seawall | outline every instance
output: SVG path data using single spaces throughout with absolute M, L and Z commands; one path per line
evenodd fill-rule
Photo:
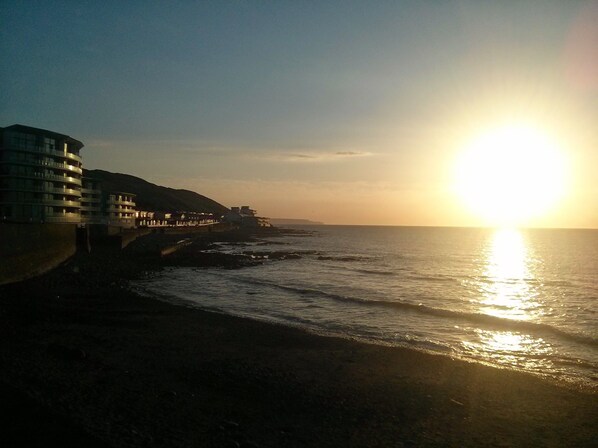
M 75 254 L 77 246 L 76 241 L 76 224 L 30 224 L 0 223 L 0 285 L 19 281 L 39 275 L 54 268 Z
M 153 233 L 182 234 L 221 232 L 231 230 L 233 226 L 226 224 L 217 224 L 195 227 L 151 228 L 126 229 L 110 226 L 101 226 L 91 225 L 85 228 L 79 228 L 74 224 L 44 224 L 0 223 L 0 285 L 17 282 L 40 275 L 56 267 L 74 255 L 78 247 L 83 250 L 93 253 L 98 250 L 112 250 L 119 251 L 138 238 Z M 185 245 L 174 244 L 170 247 L 159 247 L 159 251 L 165 250 L 168 254 L 177 250 Z

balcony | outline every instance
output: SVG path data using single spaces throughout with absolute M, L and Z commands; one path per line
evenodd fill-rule
M 49 188 L 51 189 L 41 190 L 43 191 L 50 192 L 56 194 L 60 194 L 72 196 L 81 197 L 82 195 L 81 191 L 79 190 L 64 188 L 66 189 L 58 188 Z
M 47 149 L 40 147 L 24 149 L 20 148 L 14 148 L 8 147 L 5 151 L 20 152 L 24 152 L 38 154 L 45 154 L 59 157 L 65 159 L 76 161 L 82 164 L 82 156 L 71 153 L 65 153 L 62 151 Z
M 108 203 L 109 206 L 116 205 L 123 205 L 133 207 L 135 207 L 136 203 L 132 201 L 120 200 L 109 200 Z
M 92 189 L 83 187 L 81 190 L 84 193 L 90 194 L 94 194 L 101 195 L 101 190 L 99 189 Z
M 64 183 L 71 183 L 76 185 L 81 186 L 81 179 L 67 176 L 59 176 L 51 174 L 43 174 L 35 177 L 40 178 L 45 180 L 49 180 L 58 181 Z
M 51 199 L 47 199 L 45 200 L 41 200 L 40 203 L 50 206 L 68 207 L 71 208 L 80 208 L 80 204 L 81 205 L 80 201 L 62 200 Z
M 81 222 L 81 216 L 77 213 L 67 213 L 63 214 L 54 214 L 48 215 L 48 214 L 44 217 L 45 222 L 52 223 L 66 223 L 77 224 Z
M 42 187 L 34 186 L 22 186 L 10 185 L 6 185 L 4 186 L 0 186 L 0 191 L 4 191 L 25 192 L 44 192 L 47 190 Z
M 72 172 L 83 175 L 82 174 L 83 172 L 82 168 L 76 166 L 58 163 L 54 162 L 44 161 L 39 164 L 40 166 L 49 167 Z
M 108 207 L 107 205 L 106 211 L 120 213 L 129 214 L 133 215 L 136 211 L 132 208 L 127 208 L 109 205 Z
M 83 211 L 101 212 L 101 208 L 100 204 L 84 204 L 82 203 L 80 207 L 80 210 Z
M 62 183 L 70 183 L 81 187 L 81 180 L 82 179 L 68 176 L 59 176 L 54 174 L 37 172 L 31 172 L 29 173 L 0 173 L 0 177 L 7 178 L 33 179 L 40 180 L 45 180 L 58 181 Z

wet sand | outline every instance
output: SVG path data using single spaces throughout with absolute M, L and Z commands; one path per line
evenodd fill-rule
M 533 447 L 594 446 L 598 436 L 598 396 L 595 392 L 572 389 L 526 374 L 479 365 L 405 349 L 375 346 L 337 338 L 316 336 L 294 329 L 186 308 L 135 295 L 127 289 L 126 279 L 149 274 L 167 261 L 156 259 L 140 246 L 121 253 L 80 254 L 64 266 L 41 278 L 0 288 L 0 407 L 3 423 L 0 445 L 10 447 L 60 446 L 165 447 L 303 447 L 518 446 Z M 172 259 L 174 264 L 188 264 L 192 256 L 199 266 L 237 264 L 235 260 L 201 256 L 201 241 Z

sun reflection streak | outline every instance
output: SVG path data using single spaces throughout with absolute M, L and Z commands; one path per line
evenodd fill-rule
M 508 331 L 492 331 L 477 329 L 475 331 L 479 339 L 478 341 L 473 343 L 469 342 L 463 344 L 470 352 L 475 353 L 484 358 L 506 365 L 534 370 L 541 369 L 550 369 L 554 366 L 549 356 L 552 352 L 552 346 L 540 338 L 535 338 L 529 335 Z
M 533 321 L 542 315 L 542 307 L 539 301 L 534 270 L 534 261 L 523 235 L 518 230 L 502 229 L 494 232 L 487 249 L 478 287 L 480 295 L 478 307 L 480 313 L 510 320 Z M 549 355 L 553 348 L 543 339 L 515 331 L 504 331 L 478 328 L 474 330 L 475 340 L 463 344 L 469 351 L 485 358 L 501 364 L 532 368 L 550 364 Z
M 482 313 L 498 317 L 521 320 L 530 320 L 538 315 L 538 304 L 536 300 L 537 292 L 529 283 L 534 277 L 531 266 L 532 262 L 524 238 L 519 231 L 511 229 L 501 229 L 494 233 L 491 244 L 486 257 L 485 269 L 483 273 L 483 281 L 480 287 L 482 294 L 480 302 Z

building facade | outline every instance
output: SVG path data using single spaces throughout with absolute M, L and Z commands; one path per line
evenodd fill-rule
M 217 223 L 218 221 L 212 213 L 196 212 L 177 212 L 171 213 L 151 211 L 140 211 L 136 211 L 136 227 L 196 227 L 209 225 Z
M 101 186 L 99 181 L 88 177 L 82 177 L 81 216 L 81 224 L 105 224 L 102 202 L 102 195 Z
M 19 125 L 13 125 L 0 129 L 0 219 L 6 222 L 69 223 L 80 223 L 81 217 L 82 159 L 79 152 L 83 146 L 81 142 L 68 136 L 50 131 Z
M 101 181 L 88 177 L 83 177 L 82 181 L 81 214 L 81 224 L 96 224 L 116 226 L 126 228 L 130 228 L 135 227 L 135 216 L 136 212 L 135 195 L 131 193 L 119 192 L 107 192 L 102 189 Z
M 257 211 L 247 206 L 242 206 L 240 207 L 231 207 L 230 211 L 225 216 L 225 221 L 244 227 L 252 228 L 255 227 L 271 227 L 270 218 L 257 216 Z
M 107 224 L 109 225 L 127 228 L 135 227 L 135 195 L 131 193 L 121 192 L 107 192 L 105 198 L 105 212 L 107 219 Z

